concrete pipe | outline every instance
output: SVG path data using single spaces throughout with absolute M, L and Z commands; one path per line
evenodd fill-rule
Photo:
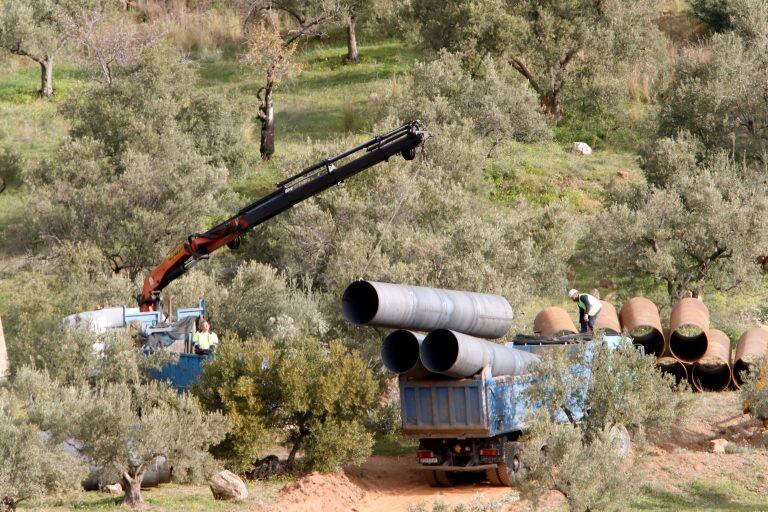
M 752 371 L 758 359 L 766 355 L 768 348 L 768 327 L 763 326 L 759 327 L 753 327 L 744 332 L 740 338 L 736 348 L 733 366 L 733 382 L 738 389 L 743 385 L 742 373 Z
M 421 359 L 424 366 L 429 371 L 456 378 L 470 377 L 481 371 L 485 366 L 490 366 L 492 376 L 515 376 L 527 373 L 528 366 L 533 363 L 539 361 L 539 357 L 530 353 L 446 329 L 439 329 L 429 333 L 421 344 Z
M 565 334 L 572 334 L 579 333 L 569 314 L 565 309 L 558 307 L 548 307 L 541 310 L 536 316 L 534 320 L 534 332 L 548 338 L 561 336 Z
M 669 347 L 672 354 L 685 363 L 694 363 L 701 359 L 707 351 L 709 342 L 708 333 L 710 325 L 708 308 L 699 298 L 683 298 L 672 309 L 669 326 L 670 330 Z
M 346 319 L 355 324 L 427 331 L 438 329 L 450 329 L 476 336 L 491 338 L 499 338 L 505 335 L 511 327 L 513 318 L 513 311 L 508 301 L 503 297 L 496 295 L 367 281 L 358 281 L 349 285 L 343 294 L 342 303 L 343 312 Z
M 621 325 L 633 339 L 634 343 L 643 346 L 646 354 L 659 356 L 664 353 L 666 346 L 666 339 L 663 333 L 658 309 L 654 303 L 645 297 L 634 297 L 625 302 L 621 307 L 619 315 Z
M 602 307 L 594 326 L 595 330 L 603 330 L 608 334 L 617 335 L 621 334 L 621 326 L 617 312 L 614 306 L 609 302 L 602 300 L 600 300 Z
M 703 357 L 692 366 L 691 382 L 698 391 L 722 391 L 728 388 L 732 379 L 731 358 L 731 347 L 730 340 L 726 334 L 716 329 L 710 329 L 708 335 L 709 342 L 707 350 Z
M 395 373 L 418 379 L 423 379 L 436 376 L 427 370 L 423 365 L 420 358 L 420 347 L 425 337 L 424 334 L 414 332 L 406 330 L 396 330 L 388 335 L 383 341 L 381 349 L 381 356 L 384 366 L 389 370 Z

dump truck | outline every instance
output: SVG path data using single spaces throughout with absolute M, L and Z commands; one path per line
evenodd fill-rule
M 512 486 L 525 466 L 519 455 L 521 437 L 525 435 L 527 421 L 535 411 L 525 400 L 525 391 L 532 381 L 529 375 L 494 376 L 489 365 L 469 378 L 455 379 L 420 379 L 401 375 L 398 380 L 401 403 L 401 434 L 419 439 L 417 458 L 428 482 L 435 486 L 450 486 L 456 484 L 462 473 L 483 473 L 491 485 Z M 545 339 L 518 335 L 509 343 L 508 347 L 534 354 L 540 354 L 549 350 L 575 350 L 578 343 L 606 343 L 614 345 L 621 340 L 621 336 L 604 336 L 598 341 L 581 336 Z M 619 450 L 625 454 L 629 447 L 629 436 L 625 429 L 618 427 L 615 432 Z M 583 411 L 576 409 L 571 411 L 578 422 L 583 416 Z M 559 421 L 567 421 L 563 414 Z

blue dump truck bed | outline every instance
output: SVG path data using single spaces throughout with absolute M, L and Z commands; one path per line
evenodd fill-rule
M 522 430 L 528 410 L 523 397 L 523 391 L 528 384 L 527 377 L 492 377 L 489 372 L 485 371 L 472 378 L 456 380 L 408 380 L 402 377 L 399 383 L 401 400 L 402 434 L 425 438 L 487 438 Z

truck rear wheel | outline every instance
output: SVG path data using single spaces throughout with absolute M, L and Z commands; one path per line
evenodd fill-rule
M 496 469 L 486 469 L 486 477 L 492 485 L 503 486 L 511 486 L 515 484 L 523 471 L 523 467 L 518 454 L 518 443 L 506 443 L 505 448 L 505 453 L 504 462 L 499 463 Z
M 427 482 L 430 486 L 435 487 L 450 487 L 456 485 L 457 481 L 456 474 L 451 472 L 445 471 L 427 471 Z

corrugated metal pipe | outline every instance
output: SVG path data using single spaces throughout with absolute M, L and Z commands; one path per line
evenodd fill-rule
M 670 330 L 669 347 L 672 354 L 683 362 L 693 363 L 702 358 L 707 351 L 709 342 L 708 335 L 710 324 L 709 311 L 705 304 L 698 298 L 683 298 L 672 308 L 670 319 Z
M 487 294 L 367 281 L 357 281 L 347 287 L 342 298 L 342 306 L 345 318 L 354 324 L 429 331 L 442 328 L 455 330 L 476 336 L 491 338 L 499 338 L 505 335 L 511 327 L 513 318 L 512 307 L 504 297 Z
M 612 303 L 602 300 L 600 300 L 602 307 L 594 326 L 595 330 L 603 330 L 608 334 L 617 335 L 621 334 L 621 327 L 618 315 L 616 310 Z
M 643 346 L 646 354 L 661 355 L 665 352 L 666 343 L 662 328 L 658 309 L 654 303 L 645 297 L 635 297 L 625 301 L 620 310 L 619 317 L 622 326 L 633 339 L 634 343 Z
M 527 373 L 529 364 L 539 361 L 539 357 L 530 353 L 457 332 L 446 329 L 438 329 L 428 333 L 421 346 L 421 359 L 424 366 L 429 371 L 456 378 L 470 377 L 478 373 L 486 366 L 490 366 L 492 376 L 515 376 Z
M 420 347 L 426 335 L 406 330 L 400 329 L 391 333 L 384 339 L 381 349 L 381 356 L 384 366 L 389 370 L 395 373 L 418 379 L 435 377 L 436 375 L 428 371 L 423 365 L 420 358 Z
M 768 327 L 763 326 L 759 327 L 752 327 L 742 334 L 738 342 L 736 349 L 733 366 L 733 382 L 738 389 L 743 385 L 742 372 L 750 372 L 759 358 L 765 355 L 768 348 Z
M 544 337 L 558 337 L 567 334 L 579 333 L 566 309 L 558 307 L 548 307 L 541 310 L 536 316 L 534 320 L 534 332 Z
M 703 357 L 693 365 L 691 375 L 691 382 L 698 391 L 719 391 L 726 390 L 729 386 L 732 378 L 731 361 L 731 349 L 730 340 L 724 332 L 716 329 L 710 329 L 708 335 L 709 342 L 707 350 Z

